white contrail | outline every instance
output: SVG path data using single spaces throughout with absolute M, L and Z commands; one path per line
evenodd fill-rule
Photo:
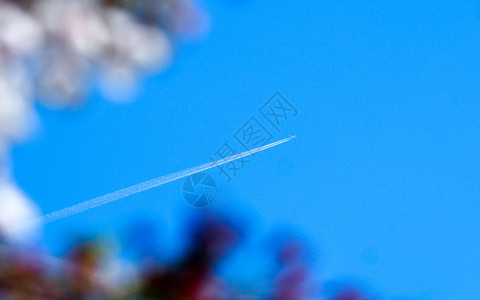
M 152 179 L 123 189 L 98 197 L 92 199 L 45 215 L 32 220 L 20 227 L 26 226 L 39 225 L 55 221 L 106 204 L 153 188 L 191 175 L 238 159 L 270 148 L 286 142 L 296 137 L 297 136 L 292 136 L 267 145 L 222 159 L 184 170 Z

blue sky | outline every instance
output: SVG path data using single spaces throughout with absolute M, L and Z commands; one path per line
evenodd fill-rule
M 480 117 L 480 63 L 480 25 L 477 1 L 368 1 L 253 1 L 214 0 L 203 3 L 211 16 L 211 32 L 199 42 L 179 43 L 174 65 L 165 73 L 150 76 L 143 83 L 134 103 L 123 105 L 110 104 L 94 91 L 83 110 L 60 112 L 39 108 L 43 127 L 33 140 L 16 148 L 13 155 L 14 175 L 19 184 L 45 213 L 155 177 L 203 163 L 252 116 L 258 116 L 258 109 L 278 90 L 298 109 L 298 115 L 275 133 L 276 140 L 295 133 L 298 139 L 259 154 L 228 184 L 213 171 L 219 190 L 212 208 L 234 210 L 243 206 L 263 230 L 287 223 L 306 236 L 318 254 L 317 269 L 322 278 L 341 280 L 347 278 L 358 280 L 387 299 L 477 299 L 480 288 L 480 201 Z M 110 232 L 133 216 L 144 215 L 159 220 L 166 228 L 172 228 L 180 211 L 190 210 L 181 197 L 181 180 L 117 202 L 46 226 L 44 243 L 53 249 L 69 238 L 70 230 Z

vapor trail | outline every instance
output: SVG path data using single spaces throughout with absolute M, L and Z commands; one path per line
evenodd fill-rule
M 251 155 L 286 142 L 296 137 L 297 136 L 290 136 L 290 137 L 238 154 L 219 160 L 204 164 L 184 170 L 152 179 L 114 192 L 98 197 L 86 201 L 39 217 L 28 222 L 22 226 L 40 225 L 51 222 L 76 214 L 80 213 L 93 208 L 101 206 L 106 204 L 153 188 L 191 175 L 238 159 L 247 156 Z

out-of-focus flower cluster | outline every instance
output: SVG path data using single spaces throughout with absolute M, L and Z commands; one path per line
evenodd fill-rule
M 306 259 L 307 245 L 295 236 L 281 237 L 275 235 L 275 243 L 268 243 L 267 251 L 274 265 L 268 273 L 264 290 L 256 290 L 254 294 L 233 288 L 216 270 L 226 257 L 241 248 L 246 236 L 238 226 L 244 226 L 223 216 L 208 214 L 195 219 L 177 239 L 184 240 L 185 247 L 177 251 L 178 255 L 166 262 L 160 258 L 161 246 L 155 244 L 156 237 L 154 231 L 148 230 L 149 226 L 132 227 L 133 240 L 130 248 L 134 248 L 135 255 L 112 254 L 111 247 L 106 247 L 96 240 L 78 243 L 69 250 L 65 256 L 59 259 L 32 251 L 27 251 L 5 245 L 0 248 L 0 298 L 16 300 L 55 299 L 177 299 L 202 300 L 229 299 L 269 299 L 288 300 L 321 299 L 313 296 L 313 291 L 309 263 Z M 339 298 L 335 297 L 331 300 L 360 300 L 360 298 Z M 247 267 L 257 262 L 252 259 L 242 266 Z M 258 286 L 258 282 L 251 282 L 253 286 Z
M 4 202 L 22 198 L 24 202 L 28 201 L 9 179 L 6 159 L 11 145 L 28 136 L 36 119 L 34 105 L 37 100 L 49 107 L 58 108 L 77 106 L 82 102 L 92 78 L 98 79 L 107 99 L 125 101 L 125 90 L 133 90 L 139 75 L 145 71 L 162 69 L 168 65 L 172 57 L 172 44 L 175 37 L 182 36 L 189 37 L 197 35 L 203 30 L 203 15 L 190 0 L 8 0 L 0 0 L 0 192 L 2 196 L 13 189 L 16 197 L 8 199 L 0 196 L 0 207 L 5 205 Z M 32 215 L 35 209 L 24 205 L 20 215 Z M 0 231 L 4 224 L 0 215 Z

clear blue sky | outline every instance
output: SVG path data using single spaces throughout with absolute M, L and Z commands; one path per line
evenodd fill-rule
M 34 140 L 14 150 L 14 174 L 19 184 L 39 205 L 45 213 L 152 178 L 208 161 L 209 157 L 247 121 L 278 90 L 298 109 L 298 115 L 275 134 L 276 140 L 297 133 L 297 140 L 259 154 L 228 184 L 214 173 L 220 192 L 212 207 L 234 210 L 238 206 L 245 207 L 265 230 L 278 224 L 289 224 L 306 235 L 318 254 L 318 270 L 323 278 L 351 278 L 359 280 L 387 299 L 478 299 L 480 292 L 480 25 L 477 1 L 255 1 L 205 0 L 212 22 L 210 34 L 198 43 L 180 44 L 174 65 L 165 73 L 147 78 L 136 102 L 125 105 L 110 104 L 95 93 L 82 111 L 58 112 L 39 108 L 43 127 Z M 69 230 L 113 230 L 131 216 L 144 214 L 160 220 L 166 227 L 173 226 L 178 211 L 189 209 L 181 197 L 181 180 L 106 206 L 45 226 L 45 243 L 52 247 L 68 238 Z

